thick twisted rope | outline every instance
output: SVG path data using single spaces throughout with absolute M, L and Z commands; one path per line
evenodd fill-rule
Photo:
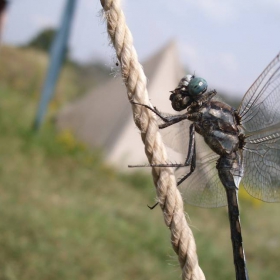
M 176 185 L 176 181 L 173 172 L 171 168 L 152 168 L 153 179 L 156 187 L 158 200 L 163 212 L 165 223 L 171 231 L 171 240 L 174 251 L 177 253 L 180 265 L 182 269 L 182 279 L 195 280 L 201 280 L 205 279 L 204 275 L 198 264 L 195 241 L 192 232 L 187 223 L 184 212 L 182 197 Z M 133 39 L 130 31 L 126 25 L 125 18 L 120 6 L 120 0 L 100 0 L 107 20 L 107 30 L 113 45 L 116 51 L 117 57 L 121 65 L 122 76 L 126 86 L 129 100 L 143 104 L 150 104 L 146 87 L 147 81 L 142 68 L 138 60 L 137 54 L 133 44 Z M 157 122 L 153 113 L 142 106 L 132 105 L 134 120 L 141 133 L 142 140 L 145 145 L 145 151 L 148 158 L 149 162 L 154 164 L 166 162 L 167 158 L 164 145 L 159 132 Z

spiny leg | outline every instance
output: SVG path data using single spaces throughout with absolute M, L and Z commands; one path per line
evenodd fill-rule
M 195 134 L 195 127 L 192 123 L 189 129 L 189 143 L 188 154 L 184 164 L 184 166 L 191 166 L 190 168 L 190 172 L 187 174 L 177 182 L 177 186 L 179 185 L 185 180 L 194 172 L 196 165 L 196 157 Z M 152 211 L 159 203 L 158 202 L 152 206 L 147 205 Z M 177 170 L 179 167 L 176 168 L 176 169 Z
M 177 186 L 178 186 L 184 181 L 194 172 L 196 165 L 196 155 L 195 146 L 196 146 L 194 142 L 194 149 L 192 158 L 190 168 L 190 172 L 188 173 L 184 176 L 177 182 Z
M 196 148 L 194 134 L 193 132 L 193 138 L 191 135 L 191 128 L 190 130 L 190 140 L 189 147 L 188 156 L 186 160 L 185 164 L 189 164 L 190 159 L 191 157 L 190 168 L 190 172 L 188 173 L 177 182 L 177 186 L 178 186 L 184 181 L 194 172 L 196 165 Z M 146 205 L 152 210 L 160 203 L 158 202 L 152 206 Z M 194 140 L 191 140 L 192 139 Z
M 158 110 L 151 107 L 147 105 L 134 102 L 130 102 L 133 104 L 142 106 L 152 111 L 153 112 L 161 119 L 166 123 L 164 124 L 159 126 L 159 128 L 164 128 L 171 125 L 186 119 L 188 119 L 188 115 L 187 114 L 179 115 L 166 116 L 162 116 Z
M 160 203 L 158 202 L 156 203 L 152 206 L 147 205 L 150 210 L 152 210 Z
M 189 143 L 188 154 L 184 163 L 175 163 L 157 164 L 153 164 L 135 165 L 128 165 L 129 168 L 142 167 L 176 167 L 176 169 L 183 167 L 189 166 L 191 165 L 191 161 L 193 157 L 194 152 L 195 140 L 195 127 L 193 123 L 190 125 L 189 132 Z
M 168 121 L 164 123 L 159 125 L 159 127 L 158 125 L 159 129 L 163 129 L 170 126 L 183 120 L 188 119 L 189 116 L 185 114 L 183 115 L 175 116 L 171 116 L 174 118 L 172 119 L 171 119 Z
M 195 127 L 193 123 L 192 123 L 189 128 L 189 142 L 188 153 L 187 157 L 185 161 L 186 166 L 190 165 L 192 159 L 195 152 Z M 180 168 L 178 167 L 175 169 L 177 170 Z
M 177 182 L 177 186 L 178 186 L 184 181 L 194 172 L 196 165 L 196 157 L 195 146 L 195 142 L 194 145 L 194 149 L 191 162 L 190 167 L 190 172 L 188 173 Z M 152 210 L 160 203 L 158 202 L 156 203 L 152 206 L 147 205 L 150 209 L 151 210 Z

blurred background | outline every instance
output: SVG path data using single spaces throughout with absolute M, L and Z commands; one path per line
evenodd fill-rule
M 164 224 L 161 211 L 158 207 L 152 212 L 145 206 L 154 204 L 155 193 L 149 170 L 128 171 L 127 164 L 138 164 L 147 162 L 139 133 L 133 123 L 125 88 L 121 79 L 119 63 L 109 42 L 99 0 L 52 0 L 46 1 L 20 0 L 0 1 L 0 34 L 1 38 L 0 57 L 0 231 L 0 279 L 179 279 L 181 274 L 176 255 L 171 248 L 169 231 Z M 125 16 L 134 38 L 134 43 L 148 79 L 148 88 L 152 104 L 161 110 L 172 113 L 168 97 L 184 73 L 195 74 L 206 79 L 210 89 L 217 89 L 224 100 L 237 107 L 248 88 L 280 50 L 280 2 L 276 0 L 263 1 L 181 0 L 175 2 L 155 0 L 150 2 L 122 0 Z M 243 236 L 249 274 L 252 279 L 279 279 L 280 238 L 279 205 L 263 203 L 252 198 L 242 188 L 240 193 Z M 187 216 L 196 240 L 199 261 L 207 279 L 235 279 L 227 213 L 226 209 L 203 209 L 186 205 Z

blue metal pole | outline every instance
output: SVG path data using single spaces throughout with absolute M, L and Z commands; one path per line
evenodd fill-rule
M 50 56 L 50 61 L 47 74 L 42 91 L 40 100 L 34 124 L 34 128 L 37 130 L 39 129 L 44 119 L 47 109 L 49 103 L 54 93 L 55 87 L 57 82 L 61 67 L 64 57 L 71 28 L 71 25 L 74 13 L 77 0 L 67 0 L 67 1 L 59 30 L 57 32 L 54 40 L 51 47 Z

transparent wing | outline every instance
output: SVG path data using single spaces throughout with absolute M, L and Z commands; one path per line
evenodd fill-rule
M 196 139 L 196 167 L 194 172 L 178 187 L 182 193 L 184 200 L 190 204 L 202 207 L 218 207 L 227 205 L 226 193 L 218 175 L 216 164 L 219 156 L 211 150 L 200 135 L 196 133 L 195 137 Z M 192 123 L 186 120 L 161 130 L 164 142 L 169 147 L 178 152 L 183 154 L 183 158 L 187 157 L 188 146 L 189 142 L 189 126 Z M 190 167 L 183 167 L 176 170 L 175 174 L 178 180 L 189 172 Z
M 243 151 L 244 159 L 244 176 L 242 181 L 246 190 L 253 196 L 261 200 L 268 202 L 280 202 L 280 126 L 279 124 L 271 128 L 257 132 L 246 139 L 246 144 Z
M 166 146 L 167 146 L 178 153 L 184 154 L 183 155 L 183 157 L 186 158 L 188 150 L 189 138 L 189 128 L 191 124 L 191 122 L 187 120 L 185 120 L 180 122 L 160 130 L 160 132 L 163 138 L 163 140 Z M 163 114 L 166 115 L 168 114 Z
M 246 190 L 253 196 L 264 201 L 271 202 L 280 201 L 280 142 L 279 138 L 280 132 L 280 54 L 278 54 L 262 73 L 246 93 L 239 108 L 239 115 L 241 118 L 241 123 L 247 136 L 243 154 L 244 168 L 244 176 L 242 181 Z
M 254 132 L 268 127 L 277 124 L 280 120 L 280 75 L 280 52 L 274 59 L 266 68 L 249 89 L 245 95 L 238 110 L 239 115 L 241 118 L 241 123 L 244 128 L 247 132 Z

